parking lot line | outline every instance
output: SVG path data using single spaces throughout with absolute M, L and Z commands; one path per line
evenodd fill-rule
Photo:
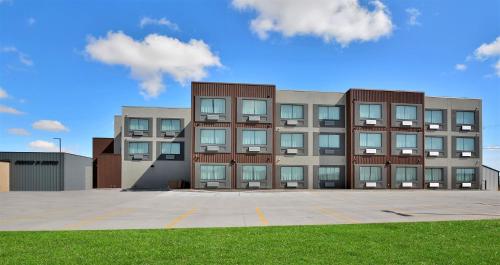
M 269 223 L 262 211 L 257 206 L 256 210 L 257 216 L 258 214 L 259 219 L 263 225 L 268 225 Z
M 83 226 L 87 226 L 101 221 L 107 220 L 114 217 L 126 215 L 137 210 L 130 208 L 123 208 L 125 209 L 120 209 L 108 212 L 101 215 L 98 215 L 84 219 L 78 222 L 73 224 L 69 224 L 64 226 L 64 229 L 75 229 L 79 228 Z
M 318 211 L 327 216 L 333 217 L 343 222 L 348 223 L 359 223 L 359 221 L 350 217 L 340 213 L 332 209 L 322 208 L 318 208 Z
M 184 219 L 196 212 L 197 210 L 196 208 L 192 208 L 192 209 L 186 212 L 185 212 L 171 221 L 171 222 L 166 225 L 165 228 L 168 229 L 173 228 L 176 224 L 180 222 Z

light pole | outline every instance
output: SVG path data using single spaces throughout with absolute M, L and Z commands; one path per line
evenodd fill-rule
M 54 138 L 52 139 L 58 140 L 59 144 L 59 151 L 61 154 L 62 150 L 61 145 L 62 139 L 60 138 Z

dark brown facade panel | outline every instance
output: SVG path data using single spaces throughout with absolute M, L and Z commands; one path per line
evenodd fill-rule
M 101 154 L 95 159 L 97 172 L 97 179 L 96 177 L 97 183 L 96 188 L 121 188 L 121 154 Z
M 246 97 L 273 98 L 275 95 L 275 86 L 273 85 L 243 84 L 233 83 L 214 83 L 196 82 L 192 82 L 192 96 L 225 96 Z
M 377 90 L 351 89 L 346 92 L 351 94 L 351 101 L 381 102 L 398 103 L 420 104 L 424 104 L 424 93 L 418 92 L 393 91 Z
M 192 158 L 193 163 L 230 163 L 232 159 L 232 157 L 230 153 L 218 154 L 207 154 L 195 153 L 193 156 L 193 160 Z
M 93 138 L 92 141 L 93 154 L 93 158 L 95 158 L 99 155 L 104 153 L 108 153 L 112 154 L 114 151 L 114 138 Z
M 236 157 L 235 161 L 238 163 L 272 163 L 273 161 L 274 160 L 272 155 L 271 154 L 265 155 L 260 155 L 242 154 L 236 154 L 235 159 Z
M 214 128 L 219 127 L 227 128 L 230 127 L 230 123 L 220 123 L 202 122 L 194 122 L 194 127 L 210 127 Z
M 256 124 L 248 123 L 236 123 L 236 128 L 273 128 L 273 125 L 271 124 L 260 124 L 254 123 Z

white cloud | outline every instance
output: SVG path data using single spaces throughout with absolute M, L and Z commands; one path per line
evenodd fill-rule
M 390 13 L 383 3 L 377 0 L 371 2 L 374 8 L 371 10 L 359 4 L 358 0 L 318 0 L 314 1 L 306 0 L 277 0 L 273 1 L 265 0 L 233 0 L 232 5 L 241 10 L 252 9 L 256 10 L 258 14 L 256 18 L 252 20 L 250 25 L 252 30 L 262 39 L 267 39 L 269 32 L 277 32 L 282 34 L 286 37 L 290 37 L 298 35 L 309 35 L 321 37 L 326 43 L 334 40 L 343 46 L 347 46 L 350 42 L 357 41 L 374 41 L 381 37 L 390 35 L 393 29 Z
M 407 24 L 412 25 L 410 26 L 415 26 L 420 25 L 420 21 L 419 23 L 418 18 L 421 14 L 421 13 L 417 8 L 408 8 L 405 10 L 408 16 Z
M 187 81 L 194 80 L 199 80 L 207 76 L 206 68 L 215 66 L 217 67 L 222 66 L 219 57 L 213 54 L 208 45 L 201 40 L 192 39 L 186 43 L 174 38 L 156 34 L 152 34 L 145 37 L 144 41 L 136 41 L 129 36 L 121 32 L 109 32 L 106 37 L 98 38 L 90 37 L 85 51 L 94 59 L 101 62 L 112 65 L 123 65 L 130 68 L 132 77 L 140 81 L 141 94 L 146 98 L 153 97 L 157 97 L 165 88 L 163 81 L 163 75 L 167 74 L 180 83 L 184 85 Z
M 51 152 L 55 152 L 59 151 L 59 149 L 57 145 L 52 142 L 45 141 L 41 140 L 35 140 L 37 141 L 30 142 L 29 145 L 30 148 L 37 151 Z
M 29 26 L 31 26 L 35 24 L 36 23 L 36 19 L 32 17 L 31 17 L 27 19 L 27 22 Z
M 148 25 L 154 25 L 165 26 L 173 30 L 178 31 L 179 29 L 178 25 L 172 22 L 165 18 L 154 19 L 154 18 L 147 17 L 143 17 L 140 21 L 140 27 L 142 28 Z
M 35 129 L 49 131 L 56 132 L 69 131 L 69 129 L 60 122 L 56 120 L 40 120 L 33 123 L 32 126 Z
M 3 53 L 11 53 L 15 54 L 18 58 L 19 62 L 27 66 L 31 66 L 34 64 L 32 60 L 30 59 L 28 55 L 18 50 L 16 47 L 12 46 L 3 46 L 5 47 L 0 47 L 0 52 Z
M 8 94 L 6 90 L 1 87 L 0 88 L 0 99 L 5 98 L 9 97 L 8 96 Z
M 30 134 L 26 129 L 20 128 L 9 128 L 8 131 L 9 134 L 21 136 L 29 136 Z
M 467 65 L 463 64 L 456 64 L 455 67 L 456 70 L 461 71 L 465 71 L 467 69 Z
M 483 44 L 474 51 L 474 55 L 476 59 L 481 60 L 483 61 L 491 58 L 500 57 L 500 36 L 490 43 L 485 43 Z M 495 74 L 499 77 L 500 77 L 500 59 L 498 59 L 494 66 L 495 70 Z
M 0 113 L 4 113 L 16 115 L 24 114 L 24 113 L 14 108 L 7 106 L 3 105 L 0 105 Z
M 491 43 L 485 43 L 475 50 L 474 54 L 477 59 L 481 59 L 483 60 L 489 58 L 489 57 L 500 56 L 500 36 L 496 38 L 496 40 Z

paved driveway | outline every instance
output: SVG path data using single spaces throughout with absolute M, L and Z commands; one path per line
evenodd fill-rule
M 93 190 L 89 191 L 45 192 L 20 192 L 0 193 L 0 230 L 67 230 L 112 229 L 174 228 L 185 227 L 231 227 L 277 225 L 299 225 L 423 221 L 481 219 L 500 218 L 500 192 L 464 191 L 337 191 L 258 191 L 236 192 L 194 191 L 150 192 L 122 192 L 118 190 Z

